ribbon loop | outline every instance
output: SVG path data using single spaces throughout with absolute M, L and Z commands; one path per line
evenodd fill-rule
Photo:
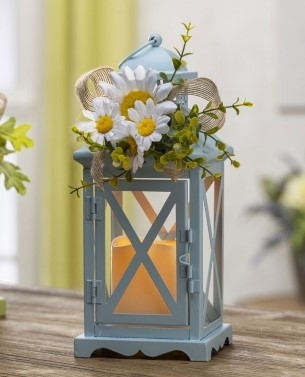
M 98 96 L 105 96 L 99 84 L 100 81 L 111 83 L 110 74 L 113 70 L 111 67 L 103 66 L 104 67 L 99 67 L 92 70 L 82 75 L 77 81 L 75 85 L 75 90 L 78 97 L 81 103 L 86 110 L 94 111 L 92 103 L 93 99 Z M 93 87 L 90 91 L 90 81 Z M 94 90 L 92 95 L 92 89 Z
M 169 100 L 173 100 L 179 95 L 191 95 L 199 97 L 209 102 L 212 101 L 210 109 L 217 108 L 221 102 L 218 90 L 214 82 L 209 79 L 205 78 L 194 78 L 186 81 L 183 85 L 175 86 L 171 91 L 168 98 Z M 217 116 L 217 119 L 205 114 L 201 114 L 198 118 L 201 125 L 203 131 L 207 131 L 215 127 L 221 128 L 225 122 L 225 114 L 219 110 L 210 111 Z

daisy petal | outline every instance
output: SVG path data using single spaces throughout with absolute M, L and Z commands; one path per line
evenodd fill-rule
M 157 102 L 163 101 L 168 95 L 172 88 L 172 84 L 170 83 L 164 83 L 166 84 L 158 85 L 155 89 L 154 94 L 157 100 Z
M 125 77 L 128 81 L 133 81 L 135 80 L 135 76 L 134 72 L 130 67 L 126 66 L 123 70 L 123 73 Z
M 177 106 L 174 102 L 170 101 L 165 101 L 160 104 L 163 106 L 163 114 L 168 114 L 173 113 L 177 108 Z
M 96 120 L 96 116 L 94 112 L 87 110 L 82 110 L 82 114 L 87 118 L 92 120 Z
M 96 127 L 95 126 L 95 121 L 89 121 L 85 122 L 81 122 L 77 123 L 77 127 L 80 128 L 78 129 L 84 132 L 90 132 L 95 131 Z
M 122 96 L 122 92 L 118 88 L 113 85 L 112 84 L 101 81 L 100 80 L 99 84 L 106 96 L 116 100 L 120 98 Z
M 128 115 L 129 119 L 130 119 L 135 122 L 138 123 L 142 118 L 136 110 L 132 108 L 128 109 Z
M 128 91 L 128 89 L 126 83 L 122 76 L 115 72 L 111 72 L 110 75 L 111 79 L 116 87 L 121 89 L 120 90 L 124 93 Z

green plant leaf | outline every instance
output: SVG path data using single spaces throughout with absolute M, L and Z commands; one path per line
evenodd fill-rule
M 181 78 L 183 77 L 177 77 L 179 78 L 174 78 L 172 82 L 173 84 L 178 85 L 183 85 L 185 83 L 185 79 Z
M 177 70 L 181 67 L 181 63 L 182 64 L 180 60 L 175 57 L 173 57 L 172 60 L 174 67 L 175 70 Z
M 183 40 L 184 43 L 187 43 L 191 38 L 191 36 L 189 35 L 185 35 L 181 34 L 181 36 Z
M 215 127 L 211 129 L 206 131 L 205 130 L 205 134 L 210 135 L 215 134 L 219 129 L 219 127 Z
M 25 181 L 29 182 L 29 178 L 27 176 L 20 172 L 20 168 L 17 166 L 9 162 L 3 160 L 1 161 L 0 162 L 0 175 L 3 174 L 4 176 L 4 184 L 6 189 L 8 190 L 12 188 L 12 187 L 16 189 L 16 190 L 19 194 L 24 195 L 26 192 L 26 188 L 23 183 Z
M 226 113 L 226 108 L 223 104 L 223 102 L 221 102 L 218 107 L 218 108 L 221 112 Z
M 12 132 L 16 123 L 16 119 L 14 117 L 10 117 L 7 121 L 0 125 L 0 136 L 1 136 L 5 139 L 6 139 L 6 135 L 10 135 Z
M 194 104 L 192 107 L 189 115 L 192 116 L 194 115 L 197 116 L 199 112 L 199 108 L 197 104 Z
M 32 148 L 34 145 L 34 141 L 25 134 L 30 130 L 31 126 L 32 125 L 26 124 L 24 124 L 14 128 L 11 134 L 11 139 L 10 141 L 16 151 L 20 151 L 22 147 L 28 148 Z
M 234 104 L 233 107 L 234 111 L 235 110 L 237 115 L 239 115 L 240 111 Z
M 217 115 L 215 113 L 211 112 L 208 112 L 204 114 L 214 119 L 219 119 Z
M 204 111 L 209 109 L 212 105 L 213 101 L 209 101 L 204 109 Z
M 131 170 L 128 170 L 126 173 L 125 177 L 127 182 L 132 182 L 132 174 Z
M 169 80 L 167 76 L 164 72 L 160 72 L 159 74 L 162 80 L 163 80 L 166 84 Z
M 22 147 L 29 148 L 33 147 L 34 143 L 32 139 L 27 136 L 26 134 L 31 127 L 29 124 L 25 124 L 15 127 L 16 123 L 16 119 L 14 117 L 10 117 L 5 123 L 0 126 L 0 139 L 10 142 L 15 151 L 20 151 Z

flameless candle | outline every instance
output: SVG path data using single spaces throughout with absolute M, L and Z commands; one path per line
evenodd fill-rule
M 151 314 L 171 314 L 171 313 L 163 298 L 143 263 L 141 263 L 131 280 L 117 306 L 114 313 Z M 177 279 L 176 270 L 176 240 L 160 240 L 153 243 L 148 252 L 148 254 L 173 297 L 176 301 L 177 294 L 176 279 Z M 114 292 L 135 254 L 135 250 L 126 236 L 119 236 L 112 241 L 111 292 Z

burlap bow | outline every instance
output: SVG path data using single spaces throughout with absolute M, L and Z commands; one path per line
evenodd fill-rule
M 98 96 L 102 96 L 106 97 L 99 84 L 100 81 L 112 83 L 110 74 L 113 70 L 111 67 L 103 66 L 94 69 L 84 74 L 77 80 L 75 88 L 76 89 L 76 93 L 84 109 L 94 111 L 92 103 L 93 99 Z M 210 109 L 217 108 L 221 102 L 217 87 L 210 79 L 204 78 L 197 78 L 188 80 L 182 85 L 174 86 L 167 99 L 174 101 L 179 95 L 185 95 L 198 97 L 206 101 L 211 103 Z M 215 127 L 221 128 L 225 121 L 225 114 L 219 110 L 214 110 L 212 111 L 217 117 L 217 119 L 205 114 L 201 114 L 198 118 L 203 131 L 207 131 Z M 99 152 L 94 154 L 91 170 L 91 175 L 98 186 L 102 188 L 103 184 L 103 175 L 102 175 L 104 152 Z M 177 179 L 177 172 L 174 175 L 171 168 L 171 172 L 168 172 L 172 179 Z

